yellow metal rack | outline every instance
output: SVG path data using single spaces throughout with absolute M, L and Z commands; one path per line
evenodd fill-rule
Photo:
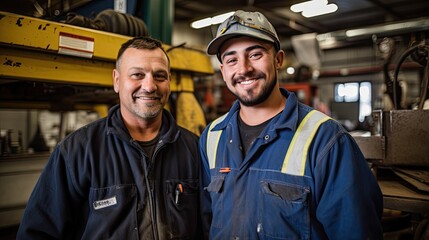
M 102 86 L 112 86 L 112 71 L 117 53 L 121 44 L 131 37 L 51 21 L 4 12 L 0 12 L 0 58 L 2 62 L 0 66 L 0 79 L 26 79 L 34 81 L 41 81 Z M 173 48 L 169 53 L 173 73 L 181 72 L 182 80 L 180 84 L 172 83 L 173 91 L 180 90 L 194 91 L 192 86 L 186 80 L 194 74 L 200 74 L 209 75 L 214 73 L 210 60 L 204 52 L 198 50 L 183 48 Z M 171 46 L 165 45 L 167 51 Z

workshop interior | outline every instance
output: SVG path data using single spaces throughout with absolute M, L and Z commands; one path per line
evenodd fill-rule
M 215 34 L 219 22 L 212 22 L 205 26 L 197 26 L 198 21 L 232 13 L 238 9 L 262 12 L 272 22 L 278 33 L 286 58 L 278 77 L 281 87 L 296 93 L 300 101 L 321 111 L 340 122 L 352 135 L 361 149 L 382 190 L 384 202 L 383 227 L 385 239 L 429 239 L 429 0 L 339 0 L 319 1 L 331 6 L 330 12 L 310 14 L 303 11 L 295 11 L 294 7 L 305 0 L 73 0 L 1 0 L 0 6 L 0 239 L 13 239 L 30 194 L 55 145 L 71 132 L 106 115 L 109 108 L 118 103 L 118 98 L 112 87 L 112 74 L 118 49 L 123 42 L 135 36 L 151 36 L 162 41 L 170 59 L 172 72 L 171 89 L 172 93 L 166 109 L 170 111 L 180 125 L 199 135 L 210 122 L 228 111 L 235 98 L 228 90 L 221 76 L 217 59 L 206 54 L 206 47 Z

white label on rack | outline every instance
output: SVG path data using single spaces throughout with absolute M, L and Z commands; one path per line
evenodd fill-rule
M 61 54 L 69 55 L 88 58 L 92 58 L 94 51 L 94 39 L 92 38 L 77 35 L 61 32 L 59 36 L 59 48 L 58 53 Z
M 115 0 L 114 3 L 114 10 L 122 13 L 126 13 L 127 9 L 127 1 L 125 0 Z

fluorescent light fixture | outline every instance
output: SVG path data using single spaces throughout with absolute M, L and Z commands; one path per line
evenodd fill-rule
M 349 30 L 346 31 L 346 36 L 349 37 L 354 37 L 363 35 L 376 34 L 382 32 L 391 32 L 402 29 L 409 29 L 420 26 L 421 22 L 415 21 L 417 22 L 407 22 L 395 23 L 386 25 L 382 25 L 371 28 L 365 28 Z
M 195 21 L 191 23 L 191 27 L 195 29 L 198 29 L 206 27 L 212 25 L 220 24 L 221 23 L 225 20 L 231 16 L 236 12 L 233 11 L 231 12 L 230 12 L 219 15 L 212 17 L 210 17 Z
M 321 15 L 332 13 L 336 11 L 337 11 L 338 7 L 336 4 L 329 4 L 327 5 L 323 5 L 307 9 L 302 12 L 302 14 L 303 16 L 308 18 Z
M 292 5 L 290 9 L 294 12 L 300 12 L 303 16 L 308 18 L 325 14 L 331 13 L 337 11 L 338 7 L 336 4 L 328 4 L 328 0 L 312 0 L 304 2 L 298 4 Z
M 318 5 L 327 5 L 327 0 L 311 0 L 309 1 L 304 2 L 296 4 L 295 4 L 290 7 L 291 11 L 296 12 L 302 12 L 308 9 L 310 9 Z
M 212 18 L 208 17 L 210 18 L 206 18 L 199 20 L 195 21 L 191 23 L 191 27 L 195 29 L 198 29 L 209 26 L 212 24 Z

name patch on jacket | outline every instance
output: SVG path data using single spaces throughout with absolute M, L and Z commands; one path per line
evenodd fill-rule
M 117 204 L 116 196 L 113 197 L 93 202 L 93 206 L 95 210 L 101 209 L 107 207 L 112 206 Z

